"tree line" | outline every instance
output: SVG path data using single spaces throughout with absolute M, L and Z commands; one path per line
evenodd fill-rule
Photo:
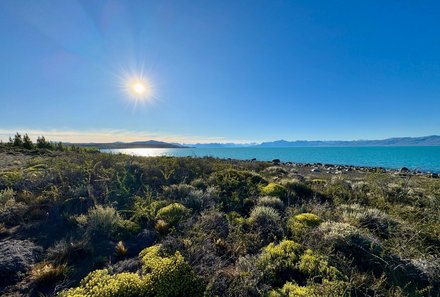
M 44 136 L 38 136 L 35 144 L 31 139 L 27 133 L 23 135 L 17 132 L 13 137 L 9 137 L 9 141 L 5 145 L 9 147 L 21 148 L 30 150 L 35 149 L 44 149 L 54 151 L 76 151 L 85 150 L 87 149 L 72 145 L 66 145 L 61 142 L 55 142 L 47 140 Z M 89 148 L 88 150 L 94 150 Z

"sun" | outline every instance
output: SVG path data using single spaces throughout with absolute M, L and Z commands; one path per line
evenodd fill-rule
M 135 82 L 132 86 L 132 91 L 137 94 L 139 95 L 143 95 L 145 93 L 146 89 L 146 88 L 143 82 Z
M 137 108 L 139 105 L 156 103 L 157 99 L 156 89 L 151 76 L 146 74 L 142 67 L 138 69 L 121 68 L 117 73 L 116 71 L 115 76 L 119 83 L 120 89 L 122 91 L 124 99 L 128 102 L 134 104 L 134 108 Z
M 147 101 L 153 97 L 153 89 L 152 85 L 146 78 L 142 77 L 138 77 L 134 78 L 131 78 L 126 81 L 126 88 L 124 88 L 128 91 L 129 95 L 137 101 Z

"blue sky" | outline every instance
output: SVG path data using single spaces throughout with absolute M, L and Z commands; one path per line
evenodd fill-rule
M 1 0 L 0 5 L 0 138 L 6 139 L 8 135 L 16 131 L 43 134 L 54 140 L 81 141 L 102 141 L 156 139 L 169 141 L 192 142 L 262 141 L 280 139 L 377 139 L 396 136 L 419 136 L 440 133 L 440 1 L 213 1 L 145 1 Z M 138 76 L 141 72 L 153 89 L 154 96 L 138 103 L 122 87 L 128 80 L 126 73 Z

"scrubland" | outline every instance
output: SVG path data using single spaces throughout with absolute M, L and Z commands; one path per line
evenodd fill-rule
M 440 296 L 440 179 L 371 170 L 361 174 L 331 174 L 299 171 L 296 165 L 267 162 L 223 160 L 210 158 L 138 157 L 102 153 L 81 149 L 20 148 L 4 145 L 0 149 L 0 288 L 2 295 L 9 296 L 261 296 Z

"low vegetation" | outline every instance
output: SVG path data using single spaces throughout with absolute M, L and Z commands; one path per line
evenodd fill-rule
M 363 174 L 332 174 L 305 172 L 294 165 L 206 158 L 140 157 L 100 153 L 92 149 L 74 148 L 41 140 L 35 145 L 25 136 L 17 135 L 10 143 L 0 145 L 0 287 L 1 296 L 57 296 L 70 297 L 93 296 L 390 296 L 440 296 L 440 179 L 371 171 Z

